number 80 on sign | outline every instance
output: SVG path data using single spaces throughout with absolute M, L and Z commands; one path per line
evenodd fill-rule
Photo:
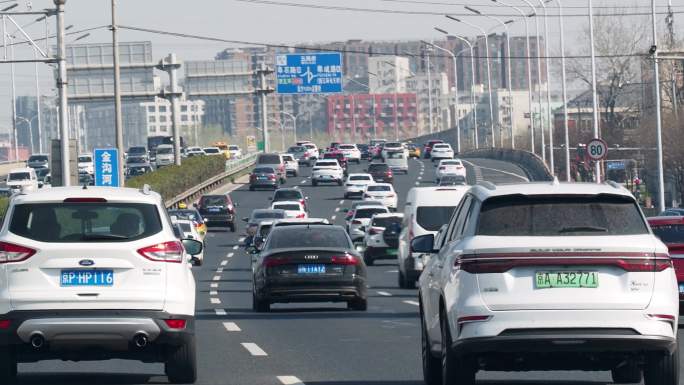
M 607 158 L 608 146 L 607 142 L 602 139 L 596 138 L 587 143 L 586 148 L 586 152 L 588 157 L 592 160 L 597 161 Z

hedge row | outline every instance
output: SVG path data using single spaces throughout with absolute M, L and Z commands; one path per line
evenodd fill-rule
M 217 156 L 203 156 L 183 159 L 182 166 L 167 166 L 159 169 L 154 172 L 132 178 L 126 182 L 126 187 L 137 188 L 141 188 L 146 184 L 150 185 L 152 190 L 161 194 L 165 201 L 171 199 L 197 185 L 204 182 L 213 177 L 225 172 L 225 158 Z
M 0 197 L 0 218 L 4 218 L 5 215 L 8 208 L 9 202 L 9 198 L 5 197 Z

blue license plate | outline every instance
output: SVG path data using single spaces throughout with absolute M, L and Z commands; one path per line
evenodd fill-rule
M 326 266 L 324 265 L 299 265 L 298 268 L 298 274 L 325 274 L 326 272 Z
M 113 286 L 114 280 L 114 274 L 112 270 L 61 270 L 60 286 Z
M 684 294 L 684 283 L 679 283 L 679 292 L 680 294 Z
M 209 208 L 208 211 L 212 213 L 216 213 L 220 212 L 220 208 Z

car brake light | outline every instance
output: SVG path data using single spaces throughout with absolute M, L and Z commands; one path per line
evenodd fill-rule
M 268 176 L 269 180 L 276 180 L 276 176 L 277 175 L 271 174 Z
M 302 214 L 299 214 L 295 217 L 299 219 L 304 219 L 305 217 L 305 213 L 300 213 Z
M 475 316 L 469 316 L 459 317 L 457 320 L 457 324 L 461 325 L 465 323 L 480 322 L 482 322 L 487 321 L 493 317 L 489 316 L 481 315 L 477 315 Z
M 0 242 L 0 264 L 6 263 L 19 262 L 26 260 L 35 254 L 36 250 L 26 247 L 9 243 L 4 242 Z
M 331 259 L 331 263 L 335 265 L 356 265 L 360 262 L 357 258 L 352 255 L 348 255 L 340 256 L 332 256 Z
M 651 318 L 659 320 L 672 321 L 673 321 L 677 318 L 673 315 L 665 314 L 648 314 L 648 317 Z
M 172 241 L 154 245 L 139 249 L 138 253 L 144 257 L 152 261 L 160 262 L 181 263 L 183 260 L 184 249 L 181 243 L 177 241 Z
M 100 198 L 85 197 L 81 198 L 68 198 L 64 199 L 63 203 L 105 203 L 108 201 L 104 198 Z
M 6 330 L 10 328 L 11 324 L 11 320 L 0 320 L 0 330 Z
M 266 257 L 263 262 L 263 266 L 267 268 L 272 267 L 289 264 L 291 262 L 291 258 L 289 257 Z
M 169 328 L 172 329 L 185 329 L 187 322 L 185 319 L 165 319 L 164 321 Z
M 354 220 L 353 219 L 352 224 L 359 225 L 363 223 L 359 220 Z

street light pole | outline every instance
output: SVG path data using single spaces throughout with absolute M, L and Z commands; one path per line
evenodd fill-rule
M 658 184 L 659 188 L 658 203 L 659 211 L 661 212 L 665 210 L 665 196 L 663 156 L 662 131 L 661 110 L 661 99 L 660 80 L 658 58 L 658 50 L 656 8 L 655 0 L 651 0 L 651 8 L 653 35 L 653 41 L 652 45 L 654 65 L 655 96 L 656 102 L 657 145 L 658 167 Z
M 71 184 L 69 134 L 67 80 L 66 55 L 65 29 L 64 18 L 64 9 L 66 0 L 53 0 L 56 6 L 57 22 L 57 47 L 58 72 L 57 85 L 59 97 L 60 144 L 62 185 L 67 188 Z
M 547 110 L 546 118 L 549 131 L 549 154 L 550 170 L 552 175 L 555 175 L 554 152 L 554 128 L 551 116 L 551 102 L 550 85 L 549 56 L 549 51 L 548 42 L 549 38 L 548 17 L 547 9 L 543 0 L 537 0 L 539 1 L 544 13 L 544 33 L 545 53 L 547 57 L 545 60 L 546 84 Z
M 23 117 L 17 115 L 17 119 L 26 122 L 29 126 L 29 133 L 30 153 L 33 154 L 34 152 L 33 130 L 32 123 L 33 120 L 39 117 L 39 115 L 37 115 L 29 119 L 27 119 Z
M 464 24 L 474 28 L 480 31 L 484 35 L 486 48 L 485 52 L 486 54 L 486 61 L 488 84 L 489 103 L 490 117 L 490 125 L 492 141 L 492 147 L 496 147 L 495 139 L 495 135 L 493 113 L 493 102 L 491 78 L 491 72 L 488 35 L 486 31 L 482 28 L 478 26 L 468 22 L 459 19 L 449 15 L 445 16 L 450 19 Z
M 297 115 L 296 116 L 288 112 L 282 111 L 281 110 L 281 114 L 285 115 L 289 117 L 293 120 L 294 139 L 294 143 L 298 141 L 297 134 L 297 120 L 300 115 L 299 114 Z
M 433 133 L 434 125 L 433 115 L 432 88 L 431 68 L 430 57 L 430 50 L 426 48 L 427 66 L 428 90 L 428 94 L 429 116 L 429 123 L 430 125 L 429 130 L 430 135 Z M 395 98 L 395 106 L 396 104 L 396 96 Z M 396 111 L 395 114 L 396 117 Z
M 562 0 L 557 0 L 559 12 L 560 32 L 561 56 L 562 91 L 563 97 L 564 125 L 565 155 L 566 181 L 571 182 L 570 150 L 568 119 L 568 113 L 567 109 L 568 105 L 567 94 L 566 67 L 564 29 L 564 22 Z
M 597 91 L 596 68 L 595 46 L 594 41 L 593 9 L 592 0 L 588 0 L 589 22 L 590 26 L 591 62 L 592 88 L 593 116 L 593 131 L 595 139 L 600 137 L 599 128 L 599 121 L 598 98 Z M 595 183 L 601 183 L 601 165 L 599 161 L 595 161 Z M 659 95 L 656 95 L 657 104 L 659 102 Z M 656 81 L 657 87 L 659 86 Z
M 455 116 L 457 132 L 457 153 L 461 153 L 461 133 L 459 111 L 458 88 L 458 74 L 457 59 L 455 54 L 449 50 L 439 46 L 433 43 L 423 41 L 423 43 L 443 52 L 444 52 L 452 57 L 454 69 L 454 77 L 455 99 L 455 109 L 456 111 Z

